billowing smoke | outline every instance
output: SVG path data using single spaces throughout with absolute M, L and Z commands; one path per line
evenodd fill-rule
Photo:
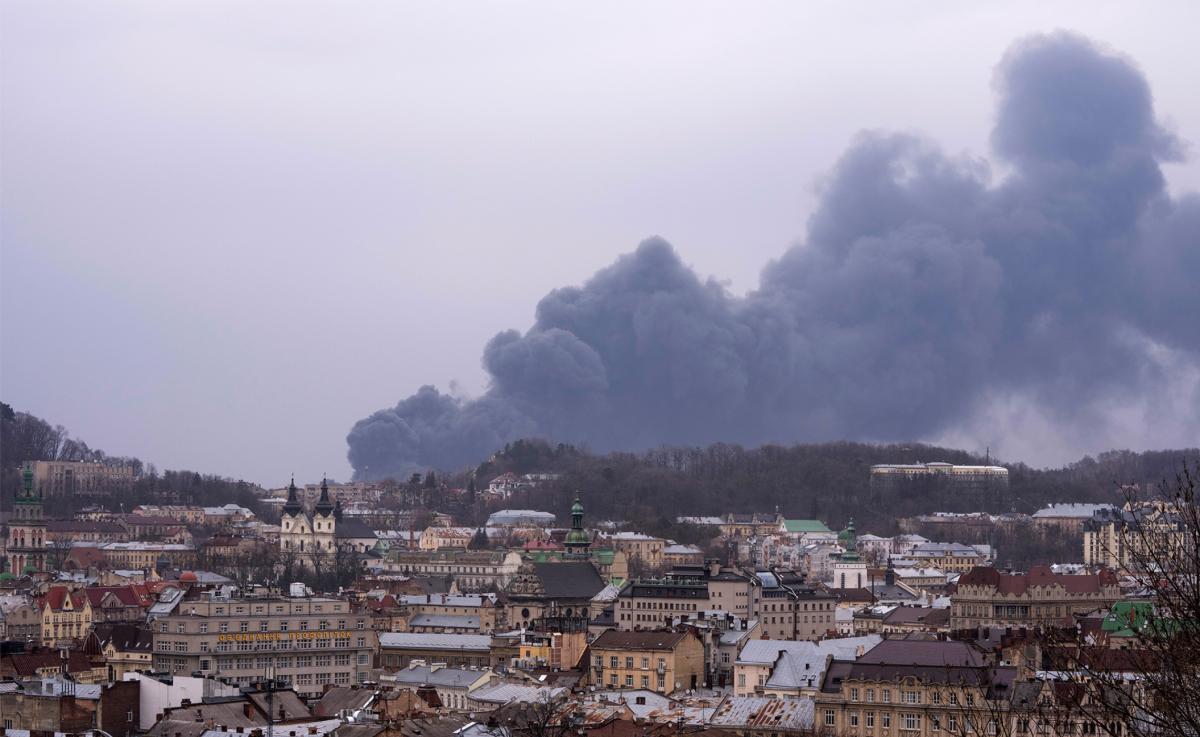
M 580 286 L 556 289 L 540 301 L 532 329 L 499 333 L 483 349 L 491 387 L 480 399 L 460 401 L 429 387 L 357 423 L 348 436 L 350 461 L 360 475 L 382 476 L 421 467 L 458 467 L 478 461 L 515 437 L 538 436 L 604 449 L 731 441 L 747 443 L 848 438 L 879 440 L 939 437 L 977 417 L 985 398 L 1020 396 L 1063 424 L 1085 424 L 1109 403 L 1165 390 L 1173 366 L 1196 370 L 1200 340 L 1200 199 L 1169 197 L 1159 164 L 1181 157 L 1181 144 L 1156 123 L 1147 81 L 1130 62 L 1070 34 L 1025 39 L 1010 50 L 997 69 L 998 114 L 991 138 L 995 154 L 1010 173 L 993 183 L 985 162 L 949 157 L 933 143 L 910 135 L 863 132 L 838 162 L 808 227 L 807 239 L 765 267 L 758 290 L 741 299 L 690 271 L 668 243 L 652 237 Z M 1199 409 L 1186 412 L 1190 428 L 1200 427 Z

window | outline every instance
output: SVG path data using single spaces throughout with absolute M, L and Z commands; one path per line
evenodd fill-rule
M 836 722 L 836 714 L 834 710 L 830 709 L 826 709 L 824 718 L 824 722 L 825 726 L 830 727 L 835 726 Z
M 634 658 L 628 655 L 625 659 L 625 669 L 633 669 L 634 665 Z
M 738 673 L 738 686 L 744 688 L 746 684 L 746 680 L 745 673 Z
M 849 726 L 854 727 L 859 727 L 859 713 L 855 711 L 851 711 L 848 715 L 849 719 Z
M 942 702 L 942 696 L 940 692 L 936 691 L 931 694 L 931 703 L 939 706 Z
M 610 656 L 610 667 L 614 669 L 618 667 L 619 661 L 618 656 Z
M 208 622 L 204 622 L 199 624 L 199 632 L 202 634 L 208 634 Z
M 874 703 L 875 699 L 875 690 L 869 687 L 866 691 L 866 703 Z
M 640 685 L 642 689 L 649 689 L 649 676 L 641 676 L 640 681 Z
M 240 621 L 239 624 L 239 632 L 243 633 L 248 632 L 249 628 L 249 621 Z
M 956 733 L 958 730 L 958 720 L 957 716 L 952 714 L 948 716 L 947 721 L 947 727 L 949 732 Z
M 631 675 L 625 675 L 625 685 L 628 687 L 633 687 L 634 683 L 634 677 Z
M 859 689 L 856 687 L 852 687 L 850 690 L 850 701 L 857 702 L 859 699 Z
M 873 729 L 875 725 L 875 712 L 871 711 L 867 711 L 865 714 L 865 725 L 867 729 Z
M 902 703 L 909 704 L 916 704 L 920 703 L 920 693 L 916 691 L 902 691 Z
M 904 729 L 909 730 L 915 730 L 920 729 L 920 715 L 913 713 L 905 713 L 903 716 Z
M 641 657 L 641 668 L 645 670 L 649 668 L 649 657 Z M 726 655 L 726 661 L 727 659 L 727 653 Z
M 267 632 L 269 623 L 266 619 L 259 622 L 259 632 Z
M 882 703 L 891 703 L 891 694 L 890 689 L 882 689 L 881 692 L 881 699 Z
M 881 712 L 881 727 L 884 729 L 890 729 L 891 725 L 891 712 Z

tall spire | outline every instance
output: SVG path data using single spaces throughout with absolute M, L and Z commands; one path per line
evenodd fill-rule
M 302 507 L 299 501 L 293 475 L 288 488 L 288 497 L 287 501 L 283 507 L 284 514 L 295 516 L 302 512 Z
M 318 501 L 313 510 L 317 515 L 328 516 L 332 514 L 334 510 L 334 506 L 329 497 L 329 492 L 327 480 L 323 475 L 321 486 L 321 493 Z

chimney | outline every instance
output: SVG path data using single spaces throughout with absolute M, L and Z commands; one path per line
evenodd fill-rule
M 243 711 L 244 715 L 247 719 L 251 719 L 253 716 L 253 710 L 251 704 L 247 702 L 243 704 Z M 239 733 L 241 730 L 239 727 Z

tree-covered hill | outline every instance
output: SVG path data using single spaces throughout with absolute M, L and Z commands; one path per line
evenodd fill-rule
M 1035 469 L 1020 463 L 989 462 L 1010 468 L 1009 492 L 977 500 L 966 500 L 951 487 L 934 481 L 886 491 L 871 488 L 868 469 L 874 464 L 942 461 L 960 464 L 983 464 L 985 459 L 960 450 L 913 443 L 888 445 L 844 442 L 751 448 L 722 444 L 699 448 L 660 448 L 638 453 L 593 454 L 567 445 L 554 445 L 537 439 L 513 442 L 473 471 L 479 487 L 506 470 L 517 473 L 550 472 L 561 474 L 560 481 L 529 493 L 527 501 L 541 509 L 563 509 L 567 496 L 578 490 L 583 496 L 589 517 L 663 524 L 679 515 L 713 515 L 728 512 L 780 512 L 789 517 L 820 518 L 839 526 L 854 516 L 860 528 L 886 533 L 894 530 L 896 518 L 937 511 L 1031 512 L 1052 502 L 1117 502 L 1120 483 L 1151 484 L 1174 476 L 1184 461 L 1200 461 L 1200 450 L 1111 451 L 1056 469 Z

